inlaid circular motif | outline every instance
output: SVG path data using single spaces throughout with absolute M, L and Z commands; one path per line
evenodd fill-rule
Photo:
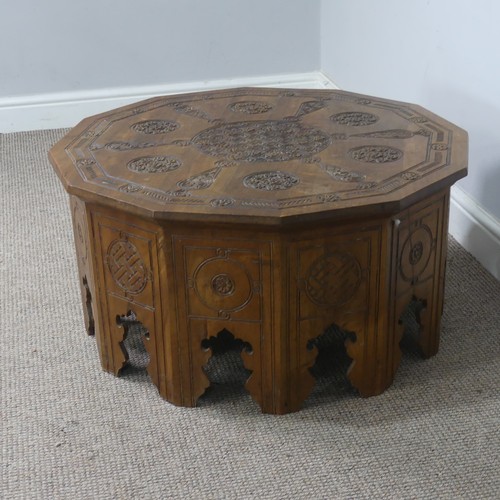
M 330 120 L 338 124 L 357 127 L 358 126 L 364 126 L 371 125 L 375 123 L 379 120 L 379 117 L 373 114 L 365 112 L 343 112 L 330 116 Z
M 243 180 L 244 186 L 254 189 L 266 191 L 286 190 L 294 186 L 299 183 L 299 178 L 287 172 L 275 171 L 268 171 L 266 172 L 259 172 L 248 175 Z
M 242 309 L 251 299 L 253 292 L 251 279 L 244 265 L 238 261 L 230 258 L 222 257 L 215 257 L 203 261 L 195 270 L 193 276 L 193 287 L 200 302 L 210 309 L 219 312 L 230 312 Z
M 117 285 L 126 292 L 133 294 L 138 294 L 144 289 L 147 283 L 147 272 L 144 262 L 135 246 L 127 240 L 121 239 L 117 239 L 112 242 L 108 248 L 107 255 L 107 263 L 111 276 Z
M 426 225 L 421 225 L 412 231 L 405 241 L 402 247 L 400 261 L 399 265 L 402 278 L 407 281 L 411 281 L 420 276 L 426 268 L 429 262 L 433 246 L 433 241 L 431 229 Z
M 173 131 L 179 128 L 179 124 L 173 121 L 165 120 L 148 120 L 144 121 L 138 122 L 131 126 L 131 129 L 139 133 L 151 135 L 168 133 Z
M 132 171 L 138 173 L 166 173 L 175 170 L 181 166 L 181 161 L 173 156 L 146 156 L 144 157 L 136 158 L 128 163 L 127 168 Z
M 260 114 L 265 113 L 271 110 L 273 106 L 267 103 L 260 101 L 244 101 L 242 102 L 237 102 L 233 103 L 228 107 L 234 112 L 239 112 L 249 114 Z
M 330 146 L 331 138 L 320 129 L 304 126 L 298 122 L 271 120 L 266 121 L 237 122 L 220 125 L 201 131 L 191 141 L 199 150 L 208 155 L 246 162 L 273 162 L 288 161 L 296 159 L 306 159 Z
M 355 160 L 371 163 L 385 163 L 397 161 L 402 158 L 403 152 L 397 148 L 385 146 L 378 146 L 362 146 L 349 150 L 348 153 L 351 158 Z
M 225 296 L 233 294 L 235 290 L 235 285 L 233 281 L 228 274 L 218 274 L 212 278 L 211 284 L 213 291 L 222 296 Z
M 306 286 L 306 292 L 312 302 L 322 306 L 337 306 L 348 302 L 353 296 L 359 287 L 361 280 L 361 269 L 357 260 L 350 254 L 337 252 L 324 255 L 315 260 L 311 265 L 307 273 Z

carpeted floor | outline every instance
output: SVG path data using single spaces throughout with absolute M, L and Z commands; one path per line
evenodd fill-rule
M 101 372 L 95 342 L 84 331 L 77 281 L 67 197 L 47 161 L 47 149 L 64 134 L 64 130 L 47 131 L 0 135 L 0 415 L 0 498 L 8 499 L 192 499 L 261 499 L 500 498 L 500 284 L 455 242 L 450 240 L 446 298 L 440 354 L 424 361 L 410 351 L 405 355 L 393 386 L 378 398 L 360 399 L 349 387 L 342 374 L 320 371 L 318 385 L 301 412 L 280 417 L 263 415 L 241 386 L 244 374 L 233 352 L 215 358 L 209 368 L 214 386 L 195 409 L 176 408 L 162 400 L 141 367 L 145 361 L 138 350 L 135 365 L 120 379 Z

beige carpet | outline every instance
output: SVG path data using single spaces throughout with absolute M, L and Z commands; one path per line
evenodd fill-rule
M 378 398 L 360 399 L 337 373 L 324 373 L 302 412 L 281 417 L 263 415 L 241 386 L 242 374 L 238 359 L 230 353 L 215 360 L 210 368 L 215 385 L 195 409 L 176 408 L 162 400 L 142 369 L 131 369 L 120 379 L 100 371 L 95 340 L 85 334 L 80 306 L 67 197 L 46 159 L 47 149 L 64 134 L 63 130 L 0 135 L 0 384 L 1 499 L 186 499 L 261 499 L 500 498 L 500 284 L 454 241 L 450 242 L 446 300 L 440 353 L 426 362 L 411 352 L 404 357 L 394 385 Z M 135 364 L 142 364 L 139 351 Z

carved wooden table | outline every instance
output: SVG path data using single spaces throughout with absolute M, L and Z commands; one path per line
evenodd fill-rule
M 129 358 L 123 344 L 129 320 L 140 321 L 148 332 L 143 341 L 150 356 L 148 372 L 163 398 L 176 405 L 193 406 L 210 384 L 203 370 L 211 354 L 206 340 L 225 331 L 241 339 L 243 363 L 252 372 L 245 386 L 264 412 L 280 414 L 298 410 L 315 383 L 309 370 L 315 361 L 314 340 L 332 323 L 346 332 L 345 346 L 351 360 L 347 378 L 363 397 L 379 394 L 391 384 L 400 360 L 401 317 L 410 302 L 419 302 L 419 345 L 424 357 L 437 353 L 442 309 L 450 185 L 467 173 L 467 133 L 419 106 L 338 91 L 261 89 L 245 88 L 156 98 L 84 120 L 50 151 L 50 160 L 70 196 L 86 325 L 90 333 L 95 332 L 103 369 L 118 375 Z

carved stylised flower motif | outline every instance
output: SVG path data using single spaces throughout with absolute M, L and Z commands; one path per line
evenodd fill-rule
M 222 296 L 225 296 L 233 294 L 235 290 L 235 285 L 233 281 L 228 274 L 218 274 L 212 278 L 211 285 L 213 291 Z

